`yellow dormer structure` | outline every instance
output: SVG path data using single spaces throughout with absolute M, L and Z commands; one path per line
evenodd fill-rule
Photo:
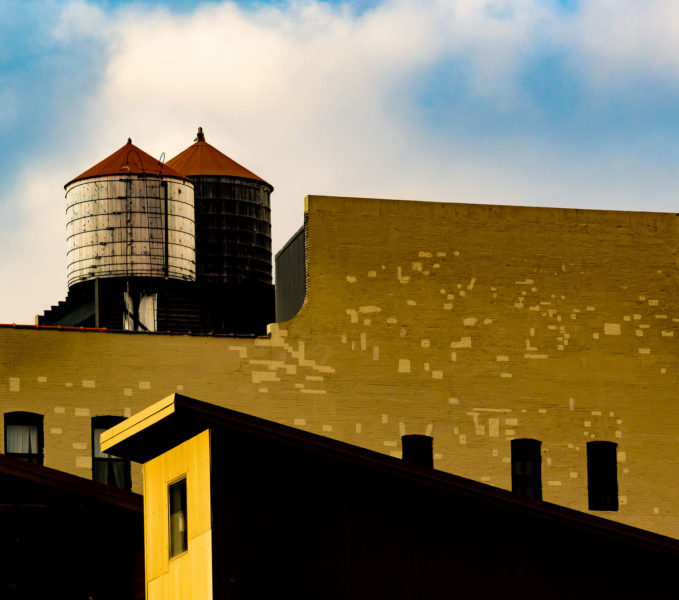
M 144 526 L 146 589 L 146 600 L 207 600 L 212 598 L 212 543 L 210 493 L 210 431 L 205 430 L 143 463 Z M 102 449 L 106 450 L 141 431 L 153 430 L 153 425 L 174 413 L 176 396 L 172 395 L 107 431 L 102 437 Z

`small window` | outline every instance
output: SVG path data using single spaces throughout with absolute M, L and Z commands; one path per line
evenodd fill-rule
M 424 466 L 433 467 L 433 438 L 429 436 L 423 435 L 412 434 L 402 436 L 402 454 L 403 460 Z
M 106 416 L 92 417 L 92 479 L 96 481 L 124 489 L 131 490 L 130 462 L 129 461 L 116 457 L 101 450 L 100 439 L 103 432 L 124 420 L 124 417 Z
M 588 495 L 589 499 L 589 510 L 618 511 L 617 457 L 617 444 L 613 442 L 601 441 L 587 442 Z
M 187 514 L 186 491 L 186 479 L 184 478 L 168 486 L 169 498 L 169 551 L 170 557 L 176 556 L 186 551 L 188 546 L 187 537 Z
M 5 454 L 26 460 L 36 464 L 42 465 L 44 461 L 44 452 L 43 415 L 26 412 L 12 412 L 4 414 L 5 430 Z
M 516 439 L 511 441 L 512 487 L 512 491 L 524 496 L 540 500 L 542 499 L 541 471 L 541 442 L 533 439 Z

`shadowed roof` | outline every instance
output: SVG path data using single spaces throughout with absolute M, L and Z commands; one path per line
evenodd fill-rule
M 7 503 L 32 504 L 39 502 L 55 501 L 59 498 L 70 499 L 71 504 L 76 501 L 82 504 L 86 500 L 109 505 L 113 505 L 136 512 L 142 513 L 142 496 L 138 494 L 40 465 L 14 457 L 0 454 L 0 503 L 7 505 Z
M 138 174 L 149 174 L 158 176 L 171 177 L 186 180 L 188 178 L 166 164 L 148 154 L 133 144 L 128 137 L 128 142 L 117 151 L 68 182 L 64 187 L 67 187 L 74 182 L 85 179 L 104 176 Z
M 101 449 L 106 452 L 138 462 L 146 462 L 166 452 L 208 428 L 217 430 L 217 435 L 248 434 L 256 445 L 258 439 L 268 439 L 312 453 L 365 468 L 377 473 L 387 473 L 405 482 L 413 482 L 425 488 L 440 489 L 484 504 L 494 510 L 506 510 L 518 515 L 527 515 L 538 521 L 555 523 L 619 541 L 649 548 L 679 557 L 679 540 L 582 512 L 522 496 L 502 489 L 430 468 L 421 466 L 356 446 L 204 402 L 174 393 L 107 430 L 101 437 Z
M 167 165 L 188 177 L 199 176 L 218 176 L 235 177 L 254 180 L 264 183 L 273 189 L 273 186 L 249 170 L 233 160 L 205 141 L 204 135 L 200 127 L 195 143 L 173 158 L 167 161 Z

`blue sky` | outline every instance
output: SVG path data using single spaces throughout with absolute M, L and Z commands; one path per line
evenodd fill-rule
M 675 212 L 679 147 L 679 6 L 671 0 L 366 0 L 354 2 L 286 1 L 265 2 L 4 0 L 0 4 L 0 166 L 5 180 L 0 192 L 0 322 L 33 322 L 34 315 L 66 296 L 63 183 L 119 148 L 129 138 L 152 155 L 172 157 L 191 143 L 200 124 L 211 143 L 273 184 L 274 249 L 278 249 L 301 224 L 304 194 L 315 193 L 447 201 Z

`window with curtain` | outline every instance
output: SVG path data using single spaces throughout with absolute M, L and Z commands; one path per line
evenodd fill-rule
M 127 490 L 131 490 L 130 462 L 102 451 L 100 444 L 101 436 L 103 432 L 124 420 L 124 417 L 107 416 L 92 417 L 92 476 L 93 480 Z
M 44 451 L 43 416 L 39 414 L 26 412 L 12 412 L 4 414 L 5 432 L 5 454 L 26 460 L 42 465 L 44 461 Z

